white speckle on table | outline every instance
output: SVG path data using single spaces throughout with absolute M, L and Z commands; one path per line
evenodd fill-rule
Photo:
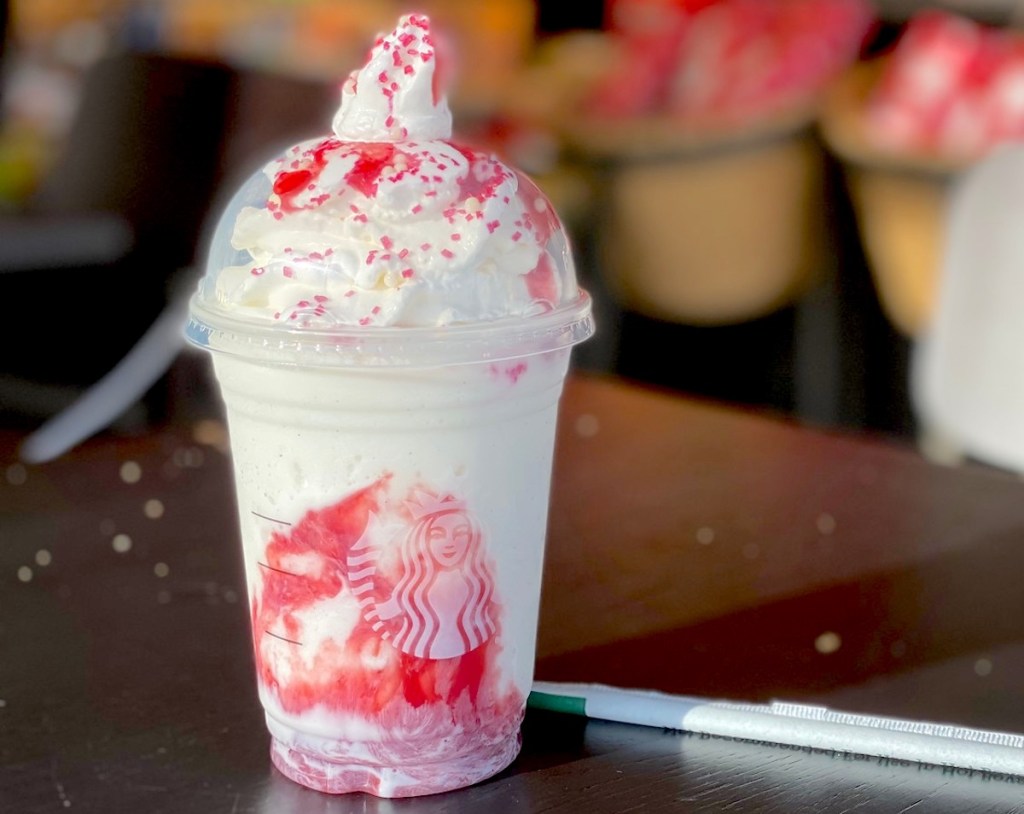
M 144 513 L 147 518 L 154 519 L 158 519 L 163 516 L 165 510 L 164 505 L 159 499 L 150 499 L 145 502 L 144 507 Z
M 826 631 L 817 636 L 814 643 L 815 648 L 817 652 L 824 655 L 828 655 L 836 652 L 840 649 L 842 642 L 841 637 L 836 633 L 832 631 Z
M 172 460 L 174 464 L 181 468 L 198 468 L 203 465 L 205 458 L 202 448 L 191 446 L 189 447 L 182 447 L 175 450 L 172 456 Z
M 213 419 L 204 419 L 199 421 L 193 426 L 192 437 L 195 442 L 203 445 L 210 446 L 223 451 L 228 448 L 228 433 L 226 427 L 221 421 Z
M 8 705 L 5 699 L 0 699 L 0 709 L 4 708 Z
M 52 562 L 52 555 L 47 549 L 39 549 L 35 555 L 35 563 L 41 567 L 49 566 Z
M 161 578 L 167 577 L 170 573 L 170 568 L 165 562 L 157 562 L 154 566 L 153 571 L 156 577 Z
M 976 661 L 974 665 L 974 672 L 980 677 L 986 677 L 990 675 L 993 669 L 993 663 L 988 658 L 981 658 Z
M 140 465 L 134 461 L 126 461 L 121 465 L 119 473 L 122 481 L 128 484 L 134 484 L 140 481 L 142 476 L 142 470 Z
M 695 535 L 697 543 L 701 545 L 709 545 L 715 540 L 715 532 L 712 528 L 705 526 L 698 528 Z
M 33 577 L 33 572 L 31 568 L 27 566 L 21 566 L 17 572 L 17 577 L 21 582 L 26 583 L 30 582 Z
M 101 521 L 99 525 L 99 530 L 102 536 L 112 536 L 116 531 L 116 523 L 111 519 L 108 518 Z
M 744 558 L 751 560 L 757 559 L 760 553 L 760 548 L 758 544 L 753 542 L 743 545 L 742 552 Z
M 121 533 L 114 536 L 112 540 L 112 546 L 114 551 L 121 554 L 126 553 L 132 549 L 132 541 L 129 535 Z
M 171 601 L 171 592 L 166 590 L 162 590 L 157 593 L 157 602 L 160 604 L 169 604 Z
M 12 463 L 6 469 L 5 476 L 7 481 L 10 485 L 17 486 L 23 485 L 27 482 L 28 473 L 26 467 L 20 463 Z
M 235 604 L 238 600 L 238 596 L 237 592 L 231 589 L 225 590 L 223 595 L 224 601 L 230 604 Z
M 820 534 L 825 535 L 830 535 L 834 533 L 836 529 L 836 521 L 833 515 L 826 513 L 821 513 L 816 520 L 816 526 Z
M 574 427 L 577 435 L 583 438 L 592 438 L 598 434 L 600 427 L 600 423 L 598 419 L 595 415 L 588 413 L 584 413 L 577 417 Z
M 64 808 L 70 808 L 72 804 L 62 783 L 55 778 L 54 783 L 56 792 L 61 803 Z M 56 774 L 56 765 L 52 773 Z

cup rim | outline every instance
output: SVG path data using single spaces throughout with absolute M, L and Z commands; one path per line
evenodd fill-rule
M 204 350 L 237 356 L 274 364 L 345 368 L 431 367 L 501 361 L 570 347 L 589 338 L 595 331 L 591 297 L 581 288 L 576 300 L 546 313 L 527 317 L 509 317 L 486 322 L 426 327 L 368 326 L 339 326 L 329 331 L 282 328 L 213 310 L 206 306 L 197 292 L 191 299 L 185 337 L 189 343 Z

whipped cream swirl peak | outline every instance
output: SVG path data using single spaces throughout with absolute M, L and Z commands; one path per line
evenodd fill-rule
M 363 142 L 448 139 L 452 133 L 452 119 L 445 96 L 441 89 L 437 53 L 427 17 L 416 14 L 402 16 L 394 32 L 378 39 L 365 66 L 351 74 L 342 86 L 342 103 L 332 123 L 335 136 L 344 141 Z
M 562 225 L 548 200 L 532 181 L 491 154 L 452 141 L 449 107 L 437 90 L 437 57 L 426 16 L 408 15 L 373 47 L 367 65 L 346 80 L 333 134 L 299 143 L 274 159 L 244 185 L 225 212 L 211 248 L 206 275 L 193 304 L 206 326 L 223 318 L 272 329 L 344 336 L 376 328 L 437 328 L 516 320 L 530 333 L 526 320 L 559 312 L 582 332 L 590 331 L 589 300 L 578 288 L 571 254 Z M 544 320 L 558 334 L 560 319 Z

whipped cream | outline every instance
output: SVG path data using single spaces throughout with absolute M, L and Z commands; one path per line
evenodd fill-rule
M 365 66 L 345 81 L 333 136 L 303 142 L 268 164 L 257 181 L 270 191 L 262 205 L 242 208 L 235 220 L 230 242 L 247 262 L 209 271 L 214 280 L 213 297 L 219 310 L 291 328 L 321 331 L 343 326 L 433 327 L 543 314 L 580 297 L 559 219 L 542 193 L 529 180 L 493 156 L 451 142 L 451 112 L 438 88 L 437 55 L 426 16 L 409 14 L 390 35 L 378 39 Z
M 437 56 L 427 18 L 421 15 L 411 15 L 401 18 L 395 31 L 376 42 L 366 66 L 352 73 L 342 87 L 342 104 L 333 122 L 335 136 L 344 141 L 392 141 L 449 139 L 452 134 L 452 121 L 446 98 L 442 91 Z

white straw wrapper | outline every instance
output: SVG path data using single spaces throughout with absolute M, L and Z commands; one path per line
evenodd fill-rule
M 534 682 L 530 706 L 618 722 L 673 729 L 709 735 L 780 744 L 1024 776 L 1024 735 L 968 728 L 960 726 L 834 711 L 824 707 L 774 701 L 769 704 L 748 704 L 589 684 Z

